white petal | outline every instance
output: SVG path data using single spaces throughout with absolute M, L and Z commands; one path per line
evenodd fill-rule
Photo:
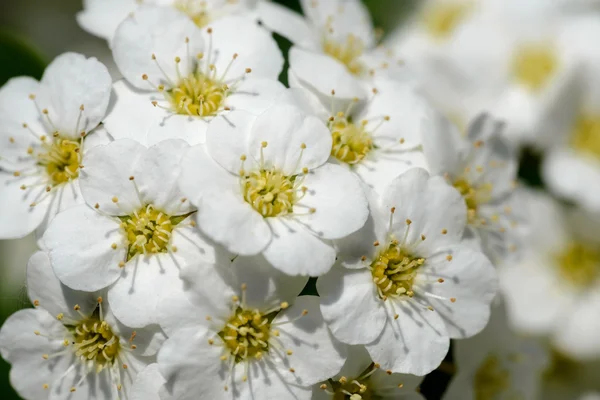
M 189 147 L 187 143 L 181 140 L 165 140 L 153 146 L 144 152 L 135 167 L 133 175 L 139 191 L 141 199 L 144 204 L 151 204 L 160 210 L 170 215 L 183 215 L 194 210 L 188 201 L 182 202 L 185 197 L 178 188 L 177 181 L 180 171 L 180 161 Z
M 266 27 L 289 40 L 293 43 L 305 47 L 317 47 L 319 44 L 312 28 L 301 15 L 291 10 L 287 7 L 271 2 L 259 2 L 257 6 L 257 12 L 260 20 Z
M 79 305 L 79 311 L 85 315 L 91 315 L 97 305 L 97 296 L 89 293 L 72 290 L 60 283 L 53 270 L 48 256 L 45 252 L 37 251 L 29 260 L 27 266 L 27 287 L 28 295 L 31 301 L 54 316 L 61 314 L 65 315 L 66 320 L 77 321 L 81 320 L 81 315 L 72 308 L 76 305 Z
M 133 385 L 130 390 L 129 394 L 129 398 L 133 400 L 160 400 L 159 390 L 165 382 L 165 380 L 160 373 L 158 363 L 152 363 L 140 372 L 137 375 Z
M 320 309 L 330 330 L 337 339 L 348 344 L 368 344 L 377 339 L 383 330 L 386 323 L 387 317 L 383 302 L 378 297 L 371 273 L 368 269 L 350 270 L 339 267 L 335 267 L 317 280 L 317 289 L 320 296 Z
M 146 140 L 149 145 L 154 145 L 166 139 L 179 139 L 184 141 L 191 145 L 203 144 L 206 140 L 206 132 L 210 123 L 205 119 L 198 117 L 177 114 L 161 111 L 163 115 L 157 122 L 150 125 Z
M 101 215 L 86 205 L 81 205 L 65 211 L 57 215 L 48 228 L 43 239 L 45 244 L 49 250 L 50 259 L 55 273 L 62 283 L 76 290 L 95 291 L 106 287 L 113 283 L 120 275 L 119 263 L 126 258 L 126 249 L 122 247 L 115 250 L 111 248 L 113 243 L 121 243 L 123 239 L 118 222 L 108 217 Z
M 77 13 L 76 18 L 79 25 L 86 31 L 94 35 L 104 39 L 111 40 L 119 24 L 130 14 L 137 8 L 139 3 L 135 0 L 83 0 L 84 10 Z
M 97 127 L 105 116 L 109 102 L 112 83 L 112 79 L 106 67 L 95 58 L 88 59 L 84 56 L 76 53 L 65 53 L 58 57 L 46 68 L 40 84 L 40 90 L 37 100 L 40 107 L 48 110 L 49 119 L 53 122 L 48 126 L 54 131 L 60 132 L 61 135 L 73 138 L 79 138 L 82 132 L 86 133 Z
M 233 110 L 245 110 L 255 115 L 259 115 L 270 107 L 276 104 L 278 99 L 286 89 L 281 83 L 275 80 L 256 78 L 249 78 L 241 81 L 235 88 L 225 101 L 225 105 Z M 225 118 L 230 117 L 227 114 Z
M 248 141 L 251 129 L 256 117 L 250 113 L 245 111 L 240 110 L 228 113 L 226 117 L 214 119 L 208 128 L 206 142 L 206 151 L 219 165 L 235 175 L 238 175 L 242 165 L 246 166 L 246 163 L 242 164 L 241 158 L 242 154 L 248 156 Z M 246 162 L 251 164 L 251 161 Z
M 253 124 L 248 142 L 248 147 L 254 160 L 261 160 L 261 149 L 266 164 L 271 164 L 282 171 L 286 175 L 295 175 L 301 173 L 303 167 L 313 169 L 325 163 L 330 155 L 332 142 L 331 135 L 325 124 L 315 117 L 304 113 L 298 108 L 287 105 L 273 106 L 259 116 Z M 267 147 L 262 149 L 262 142 L 267 142 Z M 302 149 L 303 143 L 306 148 Z
M 308 189 L 303 199 L 294 206 L 294 212 L 300 214 L 297 218 L 300 222 L 321 238 L 328 239 L 337 239 L 342 238 L 360 229 L 365 223 L 369 214 L 367 200 L 362 187 L 356 176 L 342 167 L 328 163 L 312 171 L 306 176 L 303 183 Z M 311 208 L 315 212 L 307 212 Z
M 250 67 L 252 76 L 268 78 L 276 80 L 281 72 L 283 65 L 283 56 L 271 34 L 263 28 L 258 26 L 255 22 L 248 18 L 237 16 L 228 16 L 211 23 L 212 34 L 205 33 L 205 41 L 209 46 L 212 39 L 212 48 L 215 53 L 211 57 L 210 62 L 215 65 L 217 74 L 222 75 L 227 68 L 234 54 L 238 54 L 237 58 L 233 61 L 224 80 L 226 84 L 246 74 L 246 69 Z M 241 36 L 239 32 L 245 32 Z
M 336 252 L 332 244 L 327 243 L 318 238 L 305 227 L 293 219 L 276 218 L 267 219 L 269 225 L 272 231 L 272 239 L 268 246 L 263 250 L 262 254 L 271 265 L 277 269 L 289 275 L 302 275 L 317 276 L 321 275 L 329 270 L 335 261 Z
M 140 89 L 154 91 L 149 81 L 156 87 L 162 83 L 168 88 L 177 84 L 177 67 L 183 77 L 190 73 L 190 67 L 197 54 L 202 51 L 204 46 L 201 32 L 189 17 L 172 7 L 141 6 L 134 13 L 120 24 L 115 34 L 112 45 L 114 59 L 121 73 L 131 84 Z M 141 78 L 145 73 L 148 77 L 148 82 Z M 181 59 L 180 63 L 175 62 L 176 57 Z
M 293 374 L 296 380 L 292 382 L 302 386 L 308 386 L 326 379 L 338 373 L 344 364 L 347 356 L 345 347 L 333 339 L 326 326 L 319 308 L 319 300 L 317 296 L 300 296 L 290 308 L 277 315 L 271 324 L 275 326 L 282 324 L 276 328 L 281 332 L 279 339 L 284 349 L 289 349 L 293 351 L 293 355 L 287 358 L 290 366 L 295 370 Z M 281 365 L 282 373 L 288 374 L 289 366 Z M 304 311 L 309 312 L 302 316 Z
M 357 81 L 347 70 L 345 66 L 329 56 L 294 46 L 290 49 L 289 56 L 290 68 L 299 80 L 310 86 L 323 95 L 330 95 L 333 89 L 335 92 L 335 98 L 347 99 L 360 98 L 364 97 L 364 90 Z
M 56 381 L 49 383 L 50 391 L 48 400 L 61 400 L 67 398 L 74 400 L 87 400 L 94 397 L 99 393 L 103 393 L 109 398 L 114 398 L 118 396 L 116 385 L 111 382 L 110 376 L 107 369 L 98 374 L 90 374 L 84 364 L 77 362 L 73 355 L 70 363 L 75 367 L 70 369 L 64 369 L 60 374 L 56 374 Z
M 445 356 L 449 348 L 449 339 L 443 322 L 439 315 L 412 301 L 394 302 L 395 311 L 399 315 L 398 319 L 388 318 L 388 322 L 379 338 L 366 347 L 373 360 L 381 365 L 382 369 L 400 373 L 408 373 L 420 376 L 424 375 L 437 368 Z
M 464 168 L 465 159 L 469 149 L 469 145 L 467 141 L 462 138 L 460 133 L 454 124 L 453 124 L 440 113 L 432 109 L 429 116 L 425 121 L 425 126 L 426 130 L 423 134 L 422 140 L 423 144 L 423 151 L 427 160 L 429 169 L 433 175 L 442 175 L 446 173 L 453 175 L 462 173 Z
M 459 192 L 447 184 L 442 177 L 430 177 L 424 169 L 414 168 L 396 178 L 390 185 L 383 196 L 381 202 L 387 210 L 395 207 L 394 220 L 392 231 L 400 241 L 408 228 L 406 243 L 412 244 L 412 248 L 420 255 L 426 256 L 443 246 L 458 243 L 462 236 L 466 222 L 466 207 L 463 199 Z M 407 226 L 406 220 L 413 221 Z
M 236 385 L 241 394 L 233 398 L 250 399 L 279 399 L 302 400 L 307 400 L 311 399 L 311 390 L 309 388 L 286 382 L 282 378 L 282 374 L 273 363 L 264 359 L 258 362 L 254 362 L 250 364 L 248 378 L 248 382 L 241 382 Z M 242 370 L 241 365 L 235 370 Z
M 420 270 L 415 281 L 415 288 L 421 287 L 417 294 L 421 296 L 420 289 L 425 291 L 444 299 L 422 296 L 423 300 L 431 305 L 446 323 L 448 333 L 451 338 L 463 338 L 472 336 L 482 330 L 488 322 L 490 311 L 490 305 L 497 292 L 498 284 L 495 270 L 491 263 L 482 253 L 472 250 L 465 246 L 454 246 L 427 260 Z M 447 253 L 452 255 L 451 262 L 446 259 Z M 445 279 L 443 283 L 438 282 L 439 278 Z
M 115 317 L 107 300 L 110 300 L 106 294 L 102 306 L 104 319 L 110 326 L 114 334 L 118 336 L 121 343 L 128 343 L 131 345 L 135 345 L 135 349 L 130 348 L 131 352 L 127 355 L 121 354 L 123 358 L 131 358 L 133 363 L 142 361 L 146 365 L 151 358 L 148 356 L 155 356 L 162 344 L 166 340 L 166 336 L 159 326 L 155 324 L 146 326 L 142 329 L 137 329 L 127 326 Z
M 404 374 L 393 374 L 389 375 L 384 371 L 379 369 L 370 377 L 371 386 L 377 396 L 378 396 L 383 400 L 423 400 L 425 399 L 421 394 L 417 393 L 417 387 L 423 380 L 423 378 L 412 375 Z
M 144 146 L 130 139 L 123 139 L 101 146 L 95 147 L 86 154 L 86 161 L 85 168 L 81 171 L 79 180 L 81 191 L 87 204 L 94 207 L 97 203 L 101 211 L 110 215 L 120 216 L 130 214 L 142 207 L 140 200 L 133 183 L 129 178 L 134 175 L 137 166 L 147 150 Z M 114 196 L 118 199 L 118 204 L 113 201 Z
M 138 328 L 158 323 L 157 312 L 158 302 L 161 296 L 165 296 L 180 289 L 179 278 L 179 271 L 169 254 L 155 254 L 148 256 L 139 255 L 127 263 L 123 269 L 120 277 L 114 285 L 110 288 L 108 293 L 112 310 L 116 317 L 127 326 Z

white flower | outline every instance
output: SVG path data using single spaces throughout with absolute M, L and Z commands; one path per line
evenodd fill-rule
M 542 396 L 542 390 L 545 386 L 542 377 L 549 364 L 550 358 L 546 347 L 539 342 L 532 338 L 521 337 L 511 330 L 507 324 L 505 312 L 503 305 L 493 307 L 489 324 L 482 332 L 472 338 L 457 342 L 455 347 L 454 358 L 458 372 L 453 378 L 452 382 L 443 398 L 445 400 L 468 400 L 512 398 L 526 400 L 548 399 Z
M 460 134 L 453 124 L 436 112 L 430 120 L 430 127 L 423 137 L 423 150 L 432 174 L 442 176 L 463 196 L 467 208 L 468 228 L 465 234 L 484 250 L 486 254 L 495 264 L 506 258 L 515 250 L 519 239 L 516 228 L 523 219 L 520 210 L 525 208 L 516 199 L 514 193 L 517 165 L 516 156 L 501 135 L 504 124 L 483 114 L 470 123 L 466 137 Z
M 109 102 L 111 87 L 111 78 L 105 66 L 93 58 L 89 59 L 74 53 L 67 53 L 58 57 L 48 66 L 40 83 L 29 77 L 14 78 L 0 89 L 0 239 L 23 237 L 38 228 L 40 234 L 57 212 L 81 201 L 77 180 L 84 154 L 88 148 L 108 139 L 105 132 L 94 131 L 104 116 Z M 94 130 L 88 139 L 83 139 Z
M 206 266 L 184 269 L 188 297 L 170 297 L 161 302 L 159 309 L 161 325 L 169 337 L 158 354 L 159 369 L 167 382 L 163 389 L 173 399 L 298 399 L 307 400 L 311 398 L 311 386 L 339 372 L 346 358 L 346 348 L 332 338 L 323 321 L 318 305 L 318 298 L 313 296 L 296 297 L 306 282 L 306 278 L 289 277 L 272 269 L 262 257 L 237 257 L 231 265 Z
M 370 15 L 362 2 L 358 0 L 304 0 L 300 2 L 305 18 L 283 6 L 269 2 L 260 2 L 257 7 L 257 13 L 262 23 L 267 27 L 287 38 L 297 47 L 292 48 L 296 55 L 290 61 L 292 67 L 298 62 L 311 65 L 313 69 L 303 72 L 312 75 L 335 76 L 335 79 L 351 81 L 356 85 L 374 76 L 402 77 L 405 73 L 402 67 L 402 61 L 395 58 L 391 51 L 377 46 L 378 35 L 373 28 Z
M 233 111 L 226 118 L 214 120 L 209 127 L 206 146 L 191 147 L 182 161 L 181 189 L 198 209 L 195 217 L 199 227 L 204 233 L 234 253 L 242 255 L 262 254 L 274 267 L 290 275 L 319 275 L 327 271 L 335 261 L 336 253 L 330 240 L 344 237 L 360 228 L 368 217 L 367 203 L 359 181 L 352 173 L 339 166 L 326 163 L 331 150 L 332 140 L 326 126 L 317 119 L 292 106 L 283 105 L 270 108 L 258 117 L 239 111 Z
M 526 197 L 531 215 L 531 235 L 524 240 L 527 245 L 521 261 L 505 263 L 499 267 L 500 286 L 505 295 L 509 318 L 518 330 L 531 334 L 541 334 L 549 336 L 554 347 L 562 353 L 575 359 L 588 360 L 600 354 L 600 343 L 597 337 L 600 307 L 600 243 L 598 236 L 600 221 L 597 216 L 588 214 L 578 210 L 564 210 L 550 198 L 541 193 L 533 192 Z
M 255 0 L 147 0 L 83 0 L 83 10 L 77 14 L 77 21 L 84 30 L 94 35 L 111 41 L 120 23 L 139 8 L 142 4 L 149 5 L 168 6 L 183 13 L 199 27 L 203 27 L 215 20 L 230 14 L 243 14 L 252 10 Z
M 428 115 L 430 106 L 411 83 L 384 78 L 374 78 L 372 90 L 346 91 L 348 82 L 334 82 L 342 86 L 331 86 L 325 81 L 310 80 L 316 76 L 308 74 L 296 73 L 296 68 L 309 72 L 313 67 L 308 64 L 297 63 L 289 71 L 291 89 L 286 94 L 286 99 L 321 119 L 327 125 L 332 136 L 331 162 L 347 167 L 358 175 L 365 184 L 379 192 L 385 189 L 391 180 L 412 166 L 426 166 L 420 147 L 427 126 L 424 122 Z M 295 49 L 290 52 L 290 59 L 294 61 Z M 352 97 L 357 93 L 359 97 Z
M 117 31 L 113 45 L 113 52 L 116 64 L 127 81 L 116 82 L 114 89 L 117 97 L 115 105 L 105 122 L 107 129 L 115 139 L 131 138 L 150 146 L 163 139 L 180 138 L 191 144 L 203 143 L 209 121 L 232 110 L 238 109 L 259 113 L 272 104 L 284 87 L 277 79 L 283 64 L 283 57 L 270 33 L 252 21 L 241 17 L 232 16 L 218 20 L 205 30 L 198 29 L 192 21 L 173 9 L 164 7 L 141 7 L 136 13 L 124 21 Z
M 28 294 L 35 308 L 18 311 L 7 320 L 0 331 L 0 351 L 3 358 L 12 364 L 11 383 L 18 393 L 27 400 L 52 399 L 118 399 L 131 394 L 131 386 L 137 373 L 153 360 L 164 337 L 157 326 L 135 331 L 126 327 L 114 317 L 107 301 L 101 296 L 103 292 L 87 293 L 72 290 L 62 285 L 53 274 L 48 256 L 41 251 L 32 256 L 27 267 Z
M 390 374 L 380 369 L 378 365 L 372 362 L 368 353 L 363 346 L 348 346 L 348 358 L 340 373 L 324 382 L 313 387 L 313 395 L 312 400 L 334 400 L 340 398 L 352 400 L 366 400 L 370 399 L 391 400 L 421 400 L 425 398 L 416 391 L 422 379 L 416 376 L 399 374 Z
M 323 316 L 334 336 L 341 341 L 350 344 L 365 344 L 372 359 L 384 369 L 394 372 L 424 375 L 438 366 L 447 352 L 450 338 L 464 338 L 479 332 L 487 322 L 497 284 L 494 269 L 483 254 L 460 243 L 466 221 L 466 209 L 460 195 L 439 177 L 431 177 L 422 169 L 414 168 L 401 175 L 392 182 L 381 198 L 371 197 L 371 216 L 363 228 L 346 239 L 338 241 L 339 264 L 317 281 Z
M 171 290 L 179 284 L 179 269 L 190 260 L 214 261 L 215 255 L 212 247 L 202 239 L 191 217 L 195 210 L 178 190 L 176 182 L 181 158 L 189 145 L 179 140 L 168 140 L 148 149 L 134 141 L 123 139 L 93 149 L 89 154 L 87 164 L 81 179 L 81 188 L 86 204 L 71 208 L 59 214 L 50 225 L 44 237 L 55 272 L 62 283 L 76 290 L 93 291 L 110 286 L 108 291 L 113 311 L 118 318 L 129 326 L 139 327 L 156 322 L 157 295 Z
M 131 399 L 134 400 L 160 400 L 160 396 L 159 393 L 165 382 L 164 378 L 160 373 L 158 363 L 154 363 L 149 365 L 139 372 L 133 385 L 131 391 L 132 392 Z
M 600 33 L 600 23 L 594 14 L 588 18 L 577 19 L 577 35 L 572 35 L 570 42 L 574 53 L 573 57 L 579 60 L 582 64 L 578 85 L 554 107 L 553 113 L 549 115 L 544 131 L 540 132 L 538 143 L 547 149 L 542 170 L 544 181 L 554 193 L 594 212 L 600 211 L 600 191 L 594 183 L 600 179 L 600 80 L 597 73 L 600 66 L 600 56 L 595 39 Z

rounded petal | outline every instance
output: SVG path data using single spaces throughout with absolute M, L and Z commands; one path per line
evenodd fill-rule
M 331 135 L 325 124 L 315 117 L 307 114 L 298 108 L 290 105 L 273 106 L 257 117 L 251 129 L 248 146 L 251 155 L 256 160 L 264 159 L 266 164 L 274 166 L 286 175 L 293 175 L 300 174 L 303 168 L 313 169 L 324 164 L 327 160 L 331 151 L 332 141 Z M 264 142 L 268 143 L 266 147 L 262 147 Z
M 191 145 L 203 144 L 206 140 L 206 135 L 209 123 L 206 119 L 184 115 L 174 114 L 161 110 L 159 120 L 149 126 L 146 140 L 149 145 L 154 145 L 166 139 L 176 139 L 183 140 Z
M 291 383 L 283 379 L 282 374 L 273 363 L 264 359 L 250 365 L 247 384 L 243 382 L 238 383 L 237 388 L 240 391 L 239 398 L 246 399 L 278 399 L 307 400 L 311 399 L 311 392 L 310 388 Z M 238 375 L 241 375 L 241 366 L 236 368 Z
M 267 28 L 286 38 L 295 44 L 305 47 L 316 47 L 317 43 L 317 39 L 312 28 L 301 15 L 282 5 L 272 2 L 258 2 L 256 11 L 259 19 Z
M 205 33 L 206 43 L 211 43 L 214 54 L 210 55 L 210 62 L 214 64 L 218 73 L 223 74 L 227 69 L 227 75 L 223 78 L 226 83 L 233 81 L 246 74 L 246 69 L 250 67 L 252 76 L 268 78 L 276 80 L 281 72 L 284 60 L 277 44 L 270 33 L 250 19 L 242 16 L 229 16 L 216 20 L 209 25 L 213 33 Z M 235 53 L 237 56 L 229 67 L 229 65 Z M 240 32 L 245 33 L 240 36 Z
M 76 19 L 80 27 L 89 33 L 107 40 L 111 40 L 119 24 L 138 7 L 139 3 L 135 0 L 83 0 L 84 9 L 76 14 Z
M 333 245 L 323 241 L 310 232 L 301 224 L 291 219 L 275 218 L 266 219 L 272 231 L 272 238 L 269 244 L 261 253 L 269 263 L 277 269 L 289 275 L 299 275 L 318 276 L 327 272 L 331 267 L 335 261 L 336 253 Z
M 290 50 L 289 55 L 290 69 L 298 79 L 323 95 L 330 95 L 333 89 L 336 98 L 347 99 L 360 98 L 364 97 L 364 89 L 357 81 L 347 70 L 345 66 L 329 56 L 294 46 Z
M 363 188 L 356 176 L 347 170 L 340 166 L 328 163 L 312 171 L 306 175 L 303 184 L 308 189 L 301 201 L 294 205 L 294 212 L 298 213 L 297 220 L 319 237 L 326 239 L 337 239 L 342 238 L 360 229 L 365 223 L 369 215 L 368 204 Z M 311 209 L 315 211 L 307 213 Z
M 241 155 L 248 155 L 248 141 L 251 129 L 256 117 L 248 112 L 240 110 L 229 112 L 226 117 L 214 119 L 210 124 L 207 132 L 206 145 L 206 151 L 219 165 L 234 175 L 238 175 L 242 166 Z
M 122 247 L 115 249 L 111 247 L 113 243 L 121 243 L 123 239 L 119 226 L 119 222 L 98 213 L 86 205 L 80 205 L 58 214 L 51 223 L 46 232 L 43 239 L 47 247 L 54 272 L 62 283 L 75 290 L 94 291 L 102 289 L 112 284 L 120 275 L 119 263 L 126 258 L 126 249 Z
M 379 337 L 386 323 L 387 317 L 386 311 L 382 300 L 378 298 L 376 288 L 369 269 L 351 270 L 335 267 L 317 280 L 317 289 L 320 296 L 320 308 L 324 319 L 332 333 L 337 339 L 345 343 L 354 345 L 371 343 Z
M 133 400 L 160 400 L 159 391 L 162 386 L 166 381 L 160 373 L 159 366 L 156 362 L 149 365 L 144 369 L 138 373 L 129 393 L 129 398 Z
M 137 166 L 147 150 L 144 146 L 130 139 L 122 139 L 92 149 L 86 155 L 85 166 L 80 175 L 80 189 L 87 204 L 94 207 L 97 203 L 99 209 L 105 213 L 116 216 L 127 215 L 139 209 L 143 206 L 137 192 L 134 184 L 129 178 L 134 175 Z M 115 196 L 118 202 L 114 201 Z
M 449 336 L 453 338 L 464 338 L 472 336 L 482 330 L 488 322 L 490 313 L 490 304 L 497 294 L 498 282 L 496 272 L 493 266 L 483 253 L 471 249 L 465 246 L 454 246 L 427 260 L 420 270 L 415 280 L 415 287 L 421 287 L 424 291 L 440 297 L 422 297 L 425 302 L 429 303 L 445 322 Z M 447 255 L 451 255 L 451 261 L 446 260 Z M 443 279 L 442 283 L 438 282 L 439 277 Z M 414 292 L 421 296 L 420 291 Z
M 198 53 L 202 51 L 204 46 L 201 32 L 190 18 L 172 7 L 142 6 L 137 9 L 135 13 L 120 24 L 116 32 L 112 43 L 113 55 L 116 64 L 122 74 L 131 84 L 140 89 L 154 91 L 154 88 L 161 84 L 171 88 L 177 82 L 178 72 L 183 76 L 188 75 Z M 148 76 L 148 82 L 142 78 L 144 74 Z M 175 63 L 176 56 L 180 58 L 181 62 Z
M 383 369 L 398 373 L 407 373 L 419 376 L 423 376 L 438 367 L 448 351 L 450 342 L 443 321 L 438 314 L 430 311 L 422 305 L 412 301 L 401 301 L 394 304 L 394 311 L 400 316 L 396 319 L 389 318 L 382 333 L 378 339 L 366 347 L 374 362 L 379 363 Z
M 293 375 L 296 379 L 291 382 L 303 386 L 308 386 L 324 380 L 338 373 L 344 365 L 347 356 L 345 347 L 332 338 L 325 324 L 319 308 L 319 298 L 315 296 L 299 296 L 291 307 L 276 316 L 271 324 L 277 325 L 282 324 L 278 329 L 281 334 L 278 338 L 283 348 L 292 350 L 293 355 L 286 359 L 295 371 Z M 289 366 L 280 365 L 282 375 L 289 375 Z
M 397 238 L 403 238 L 408 228 L 405 243 L 413 244 L 412 248 L 420 255 L 426 256 L 435 252 L 438 248 L 460 242 L 467 221 L 466 208 L 464 200 L 458 191 L 446 183 L 442 177 L 430 177 L 425 170 L 418 168 L 413 168 L 398 177 L 392 182 L 383 195 L 381 203 L 387 211 L 395 208 L 393 219 L 392 230 Z M 408 226 L 406 220 L 412 221 Z
M 98 126 L 106 114 L 110 98 L 112 79 L 106 67 L 95 58 L 88 58 L 76 53 L 66 53 L 57 57 L 46 69 L 42 78 L 37 99 L 40 108 L 48 110 L 49 126 L 52 132 L 60 132 L 61 135 L 79 139 L 81 133 L 87 133 Z
M 467 153 L 469 149 L 469 145 L 467 141 L 463 139 L 456 126 L 452 123 L 440 113 L 431 109 L 428 118 L 425 119 L 425 131 L 422 137 L 423 151 L 428 163 L 428 169 L 435 175 L 443 175 L 447 173 L 452 176 L 462 173 L 464 168 Z
M 285 92 L 286 88 L 279 82 L 275 80 L 260 78 L 249 78 L 241 81 L 235 88 L 225 101 L 225 106 L 235 110 L 245 110 L 257 116 L 272 106 L 276 104 L 281 95 Z M 225 118 L 229 119 L 229 114 Z

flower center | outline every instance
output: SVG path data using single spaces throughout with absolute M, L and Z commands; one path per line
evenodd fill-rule
M 571 134 L 571 144 L 572 148 L 579 152 L 592 156 L 600 160 L 600 115 L 593 116 L 589 115 L 580 115 L 576 121 Z
M 122 222 L 122 226 L 126 233 L 127 241 L 129 242 L 128 257 L 128 261 L 139 254 L 151 254 L 168 252 L 168 247 L 174 227 L 180 222 L 188 216 L 182 216 L 172 217 L 156 209 L 152 205 L 148 205 L 128 216 L 120 217 Z
M 228 92 L 228 87 L 217 79 L 210 77 L 199 71 L 195 71 L 186 78 L 181 79 L 177 86 L 165 92 L 171 103 L 172 107 L 176 113 L 184 115 L 198 116 L 202 117 L 213 116 L 221 109 Z
M 470 2 L 450 2 L 446 3 L 438 2 L 436 5 L 425 10 L 423 17 L 423 22 L 426 30 L 433 39 L 441 40 L 449 38 L 455 30 L 471 11 L 471 6 Z
M 476 221 L 478 207 L 490 201 L 492 188 L 491 184 L 483 184 L 478 186 L 472 185 L 466 178 L 460 178 L 454 181 L 453 186 L 457 189 L 464 199 L 467 207 L 468 219 L 469 224 L 474 224 Z
M 527 88 L 532 91 L 539 91 L 547 84 L 549 80 L 558 68 L 559 64 L 558 58 L 553 49 L 545 46 L 533 45 L 528 45 L 518 49 L 512 60 L 512 73 L 516 81 Z
M 573 242 L 566 247 L 563 251 L 555 255 L 557 263 L 561 276 L 575 286 L 584 287 L 594 283 L 600 275 L 600 249 L 580 242 Z
M 254 311 L 246 310 L 238 307 L 234 314 L 228 321 L 224 328 L 218 333 L 224 342 L 231 355 L 235 357 L 236 363 L 250 359 L 260 359 L 269 349 L 269 340 L 271 333 L 271 325 L 269 317 L 256 310 Z
M 293 212 L 293 206 L 299 199 L 297 193 L 296 176 L 287 176 L 273 168 L 272 170 L 260 170 L 252 172 L 245 176 L 241 177 L 241 183 L 244 195 L 244 199 L 257 211 L 264 217 L 272 217 L 289 214 Z
M 207 5 L 206 1 L 190 0 L 175 0 L 174 7 L 180 11 L 188 15 L 197 26 L 201 28 L 209 24 L 211 20 L 207 11 Z
M 344 383 L 338 382 L 333 382 L 332 386 L 334 390 L 333 400 L 370 400 L 374 399 L 372 391 L 368 385 L 367 386 L 368 381 L 362 381 L 355 379 L 349 381 L 343 380 Z
M 80 146 L 78 142 L 73 141 L 56 136 L 51 144 L 46 143 L 46 141 L 42 141 L 44 151 L 40 152 L 37 156 L 38 164 L 45 168 L 50 180 L 52 186 L 63 184 L 78 177 L 79 173 L 80 157 Z M 33 148 L 28 148 L 28 154 L 33 154 Z
M 340 42 L 331 38 L 325 38 L 322 45 L 324 53 L 334 58 L 343 64 L 344 64 L 348 71 L 354 75 L 361 75 L 364 71 L 365 67 L 360 60 L 360 58 L 364 50 L 364 43 L 358 38 L 351 34 L 349 34 L 344 42 Z
M 337 116 L 329 125 L 333 141 L 331 155 L 340 161 L 349 164 L 354 164 L 358 163 L 365 158 L 368 153 L 375 147 L 371 135 L 365 129 L 366 124 L 357 125 L 349 121 L 348 118 Z
M 390 296 L 407 296 L 411 297 L 415 294 L 412 289 L 415 277 L 420 266 L 425 262 L 425 258 L 415 257 L 413 256 L 400 247 L 397 241 L 393 240 L 377 257 L 371 264 L 371 269 L 373 280 L 377 287 L 380 298 L 384 299 Z
M 74 337 L 74 344 L 76 356 L 86 363 L 91 360 L 95 362 L 97 372 L 102 371 L 106 366 L 110 367 L 116 359 L 120 350 L 119 338 L 113 333 L 110 326 L 106 321 L 101 321 L 97 316 L 93 316 L 72 328 Z
M 509 372 L 503 368 L 499 359 L 494 355 L 489 355 L 484 361 L 476 372 L 474 377 L 473 386 L 474 384 L 475 398 L 478 400 L 492 400 L 496 399 L 510 387 L 510 379 Z

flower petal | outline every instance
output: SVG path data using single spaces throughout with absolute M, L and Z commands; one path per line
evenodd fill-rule
M 119 24 L 138 7 L 139 3 L 135 0 L 84 0 L 83 3 L 84 10 L 77 13 L 76 18 L 80 27 L 89 33 L 107 40 L 111 40 Z
M 452 123 L 440 113 L 431 109 L 428 118 L 424 121 L 426 131 L 422 135 L 423 151 L 428 163 L 429 169 L 433 175 L 443 175 L 447 173 L 452 176 L 462 173 L 464 168 L 466 159 L 469 149 L 469 145 L 467 141 L 463 139 L 456 126 Z
M 159 390 L 166 381 L 160 373 L 159 366 L 156 362 L 149 365 L 144 369 L 138 373 L 129 393 L 129 398 L 133 400 L 160 400 Z
M 339 267 L 334 267 L 326 274 L 317 279 L 317 289 L 320 296 L 320 308 L 324 319 L 332 333 L 337 339 L 345 343 L 354 345 L 371 343 L 379 337 L 386 323 L 387 315 L 382 300 L 378 298 L 376 288 L 369 270 L 365 268 L 360 270 L 350 270 Z
M 247 144 L 251 129 L 256 117 L 250 113 L 242 110 L 238 110 L 228 113 L 226 117 L 214 119 L 210 124 L 207 132 L 206 145 L 206 151 L 219 165 L 231 173 L 237 176 L 244 165 L 241 160 L 242 155 L 249 155 L 248 145 Z
M 270 107 L 276 104 L 278 99 L 286 89 L 281 83 L 275 80 L 260 78 L 249 78 L 241 81 L 235 88 L 225 101 L 225 105 L 233 110 L 245 110 L 255 115 L 259 115 Z M 226 118 L 230 117 L 227 114 Z
M 313 29 L 301 15 L 293 11 L 289 8 L 279 4 L 271 2 L 258 2 L 256 11 L 261 22 L 269 29 L 286 38 L 295 44 L 305 47 L 316 47 L 318 41 L 314 33 Z

